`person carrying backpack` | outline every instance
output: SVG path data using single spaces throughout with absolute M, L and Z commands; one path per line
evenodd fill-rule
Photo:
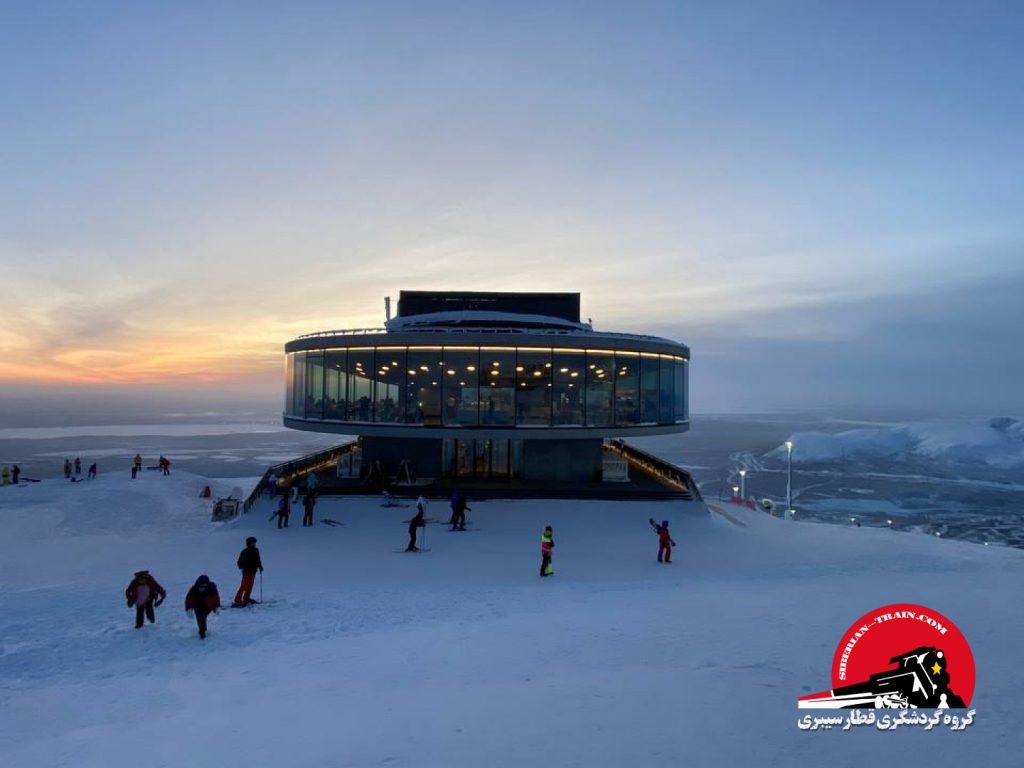
M 207 632 L 207 618 L 211 612 L 216 613 L 221 605 L 218 591 L 215 583 L 205 574 L 198 577 L 196 581 L 187 594 L 185 601 L 185 609 L 187 613 L 194 614 L 197 624 L 200 638 L 205 639 Z

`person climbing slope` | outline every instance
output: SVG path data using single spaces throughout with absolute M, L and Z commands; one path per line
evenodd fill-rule
M 155 622 L 155 608 L 161 604 L 166 597 L 166 592 L 158 582 L 151 576 L 147 570 L 142 570 L 135 573 L 133 579 L 128 586 L 125 593 L 128 607 L 136 607 L 136 629 L 143 628 L 144 618 L 151 623 Z
M 194 614 L 197 624 L 200 638 L 205 639 L 207 632 L 207 618 L 211 612 L 216 613 L 220 607 L 220 599 L 216 584 L 210 580 L 206 574 L 199 576 L 186 595 L 185 606 L 186 613 Z

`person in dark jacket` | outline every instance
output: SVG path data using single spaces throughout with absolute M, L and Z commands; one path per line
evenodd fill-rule
M 405 551 L 408 552 L 415 552 L 419 550 L 416 545 L 417 537 L 417 529 L 425 526 L 425 504 L 417 503 L 417 512 L 415 516 L 410 519 L 408 528 L 409 538 L 409 543 Z
M 198 578 L 187 594 L 185 602 L 186 612 L 194 613 L 201 639 L 205 639 L 207 632 L 207 619 L 210 612 L 216 613 L 220 607 L 220 599 L 216 585 L 204 574 Z
M 251 536 L 246 539 L 246 548 L 241 551 L 237 561 L 237 566 L 242 572 L 242 580 L 233 602 L 236 607 L 255 602 L 251 598 L 251 594 L 257 572 L 262 572 L 263 568 L 259 551 L 256 545 L 257 539 Z
M 277 526 L 279 529 L 283 527 L 288 527 L 288 522 L 290 514 L 290 501 L 289 494 L 286 492 L 281 498 L 278 506 L 277 515 Z
M 97 463 L 93 462 L 89 467 L 87 477 L 90 479 L 95 479 L 97 475 Z
M 19 479 L 21 471 L 19 465 L 13 465 L 12 470 L 12 480 L 15 485 L 19 484 Z
M 316 492 L 313 490 L 307 490 L 302 502 L 304 511 L 302 523 L 303 527 L 313 527 L 313 514 L 316 502 Z
M 147 570 L 136 572 L 125 593 L 128 607 L 136 607 L 136 618 L 135 629 L 142 628 L 145 617 L 151 623 L 155 622 L 155 608 L 161 604 L 166 597 L 166 592 L 158 582 L 151 576 Z
M 472 511 L 467 505 L 465 494 L 460 491 L 453 496 L 452 505 L 453 513 L 451 521 L 451 530 L 465 531 L 465 514 L 467 510 Z

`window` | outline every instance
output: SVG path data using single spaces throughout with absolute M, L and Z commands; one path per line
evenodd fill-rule
M 516 425 L 538 425 L 549 426 L 551 422 L 552 354 L 551 349 L 518 348 L 517 352 L 516 373 Z
M 640 382 L 640 422 L 644 424 L 657 424 L 659 417 L 660 389 L 659 385 L 660 369 L 660 361 L 657 354 L 643 353 L 641 357 Z
M 314 352 L 307 352 L 306 359 L 306 370 L 305 417 L 313 419 L 323 419 L 323 352 L 319 350 Z
M 481 349 L 480 360 L 481 381 L 480 386 L 480 424 L 491 426 L 511 426 L 514 422 L 516 359 L 515 350 L 504 348 L 491 348 L 485 347 Z
M 324 418 L 332 420 L 345 420 L 347 416 L 347 382 L 348 378 L 347 367 L 347 351 L 343 350 L 329 350 L 325 352 L 324 360 L 325 382 L 324 401 L 325 399 Z
M 348 375 L 349 397 L 348 421 L 368 422 L 373 420 L 373 412 L 374 353 L 372 348 L 350 348 L 348 352 Z
M 444 373 L 442 388 L 443 405 L 443 423 L 447 425 L 476 425 L 478 421 L 479 391 L 478 379 L 479 375 L 479 349 L 475 347 L 445 347 L 443 351 Z
M 400 423 L 404 421 L 405 410 L 404 398 L 406 394 L 407 356 L 405 347 L 377 347 L 375 354 L 375 396 L 374 421 L 385 423 Z
M 285 414 L 290 416 L 294 414 L 294 353 L 288 353 L 286 356 L 286 386 L 284 410 Z
M 294 362 L 294 371 L 295 377 L 293 391 L 292 413 L 299 418 L 304 418 L 305 406 L 304 402 L 305 394 L 306 365 L 305 364 L 306 352 L 296 352 Z
M 439 426 L 441 422 L 441 390 L 443 371 L 440 347 L 409 348 L 407 360 L 406 407 L 406 423 Z
M 663 354 L 660 358 L 660 395 L 659 422 L 669 424 L 674 422 L 674 402 L 675 396 L 673 367 L 674 369 L 673 357 Z
M 587 363 L 586 380 L 586 420 L 588 426 L 610 426 L 613 421 L 614 383 L 614 354 L 607 351 L 589 350 L 586 354 Z
M 586 372 L 586 355 L 583 350 L 555 349 L 552 362 L 553 395 L 552 399 L 553 417 L 553 424 L 557 426 L 581 426 L 585 425 L 584 414 Z
M 616 352 L 615 357 L 616 402 L 615 413 L 615 421 L 618 426 L 636 425 L 639 421 L 639 386 L 640 354 L 635 352 Z

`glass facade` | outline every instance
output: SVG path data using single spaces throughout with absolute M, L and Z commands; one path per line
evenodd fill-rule
M 327 421 L 458 427 L 623 427 L 680 423 L 688 420 L 688 363 L 683 357 L 654 353 L 572 348 L 443 346 L 326 348 L 286 355 L 286 416 Z M 505 446 L 486 445 L 488 473 L 506 464 Z M 453 462 L 476 468 L 477 446 L 453 448 Z

